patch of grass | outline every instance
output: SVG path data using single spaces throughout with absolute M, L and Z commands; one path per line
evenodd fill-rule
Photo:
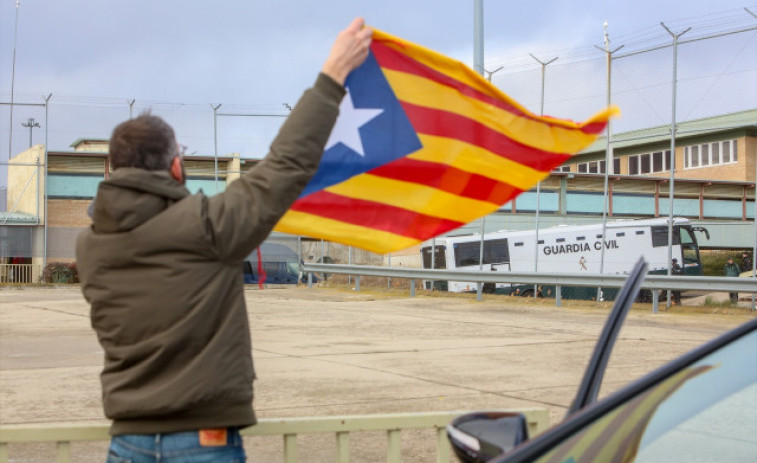
M 704 276 L 724 276 L 724 268 L 727 261 L 728 257 L 732 257 L 737 265 L 741 265 L 742 251 L 744 250 L 736 249 L 730 250 L 701 250 L 700 255 L 702 262 Z

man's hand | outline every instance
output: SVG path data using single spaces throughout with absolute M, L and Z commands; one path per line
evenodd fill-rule
M 346 29 L 339 33 L 328 57 L 321 71 L 342 85 L 343 85 L 348 74 L 363 63 L 368 54 L 372 36 L 372 31 L 369 27 L 364 27 L 364 18 L 356 18 Z

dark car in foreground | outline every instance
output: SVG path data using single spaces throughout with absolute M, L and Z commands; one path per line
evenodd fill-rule
M 457 418 L 448 427 L 448 436 L 458 457 L 464 462 L 523 463 L 657 462 L 757 462 L 757 318 L 682 356 L 600 401 L 596 401 L 604 370 L 613 345 L 626 314 L 641 285 L 646 266 L 639 261 L 621 292 L 603 330 L 566 420 L 529 441 L 523 416 L 514 413 L 486 412 L 471 413 Z

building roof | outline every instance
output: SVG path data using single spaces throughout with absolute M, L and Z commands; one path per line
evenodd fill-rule
M 680 139 L 735 130 L 744 129 L 757 132 L 757 109 L 732 113 L 677 123 L 676 139 Z M 670 140 L 670 124 L 647 128 L 621 133 L 612 133 L 612 140 L 613 149 L 616 150 L 641 145 L 658 143 Z M 606 137 L 600 137 L 586 149 L 580 152 L 579 156 L 606 152 L 607 142 Z
M 24 213 L 18 212 L 0 212 L 0 226 L 7 225 L 36 225 L 40 223 L 37 217 L 31 214 Z
M 72 142 L 69 146 L 77 150 L 81 145 L 88 144 L 105 145 L 106 147 L 109 143 L 109 139 L 89 138 L 79 138 Z M 106 152 L 108 151 L 103 151 Z

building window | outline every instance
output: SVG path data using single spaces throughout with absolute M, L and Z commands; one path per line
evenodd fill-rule
M 570 172 L 570 165 L 563 165 L 558 167 L 552 170 L 555 172 Z
M 606 163 L 605 159 L 600 161 L 593 161 L 581 163 L 577 163 L 577 171 L 580 173 L 592 173 L 605 174 Z M 620 174 L 620 159 L 613 159 L 613 174 Z
M 670 150 L 656 152 L 633 155 L 628 156 L 628 170 L 629 175 L 640 175 L 664 172 L 669 170 L 669 166 L 673 163 L 670 157 Z
M 722 141 L 688 146 L 684 147 L 684 168 L 695 168 L 734 163 L 738 161 L 737 140 Z

